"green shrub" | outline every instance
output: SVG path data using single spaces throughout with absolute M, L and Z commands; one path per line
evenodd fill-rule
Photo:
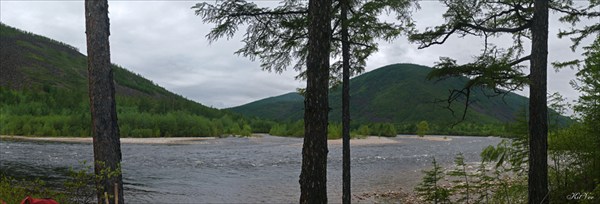
M 433 168 L 430 170 L 426 170 L 422 172 L 426 174 L 425 175 L 421 183 L 419 183 L 415 190 L 418 196 L 424 200 L 433 203 L 450 203 L 451 190 L 442 186 L 440 180 L 444 179 L 445 175 L 442 167 L 438 165 L 435 158 L 433 158 L 432 162 Z
M 57 191 L 49 189 L 46 185 L 46 183 L 38 179 L 31 181 L 22 180 L 18 180 L 13 178 L 2 175 L 0 178 L 0 200 L 1 200 L 7 203 L 19 203 L 28 196 L 35 198 L 51 198 L 55 200 L 60 203 L 67 203 L 68 200 L 66 195 L 62 192 Z
M 423 137 L 429 130 L 429 123 L 428 125 L 427 121 L 422 121 L 417 124 L 417 135 L 421 137 Z

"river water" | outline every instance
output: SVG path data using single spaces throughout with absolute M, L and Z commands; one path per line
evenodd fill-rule
M 122 164 L 125 189 L 125 198 L 128 202 L 157 203 L 253 203 L 261 202 L 274 203 L 296 203 L 299 198 L 299 177 L 301 166 L 302 138 L 277 137 L 265 135 L 261 137 L 243 138 L 225 138 L 203 141 L 198 143 L 175 145 L 122 144 L 123 160 Z M 501 139 L 494 137 L 448 137 L 451 141 L 431 141 L 405 136 L 390 138 L 395 143 L 354 145 L 351 150 L 352 160 L 352 189 L 353 193 L 395 190 L 403 189 L 409 192 L 420 180 L 422 175 L 421 170 L 431 168 L 431 158 L 435 157 L 441 164 L 450 165 L 457 153 L 463 152 L 466 162 L 479 162 L 479 154 L 484 147 L 497 144 Z M 66 173 L 69 167 L 81 167 L 80 161 L 92 161 L 92 145 L 87 143 L 30 142 L 25 141 L 0 141 L 0 170 L 9 176 L 24 177 L 40 177 L 46 180 L 59 182 L 67 178 Z M 330 144 L 328 158 L 328 197 L 331 202 L 341 201 L 341 173 L 342 163 L 341 144 Z

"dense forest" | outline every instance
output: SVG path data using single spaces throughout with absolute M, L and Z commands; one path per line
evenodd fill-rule
M 272 122 L 255 119 L 247 119 L 235 114 L 226 114 L 219 112 L 207 113 L 195 103 L 191 101 L 179 100 L 159 99 L 148 97 L 139 97 L 117 96 L 120 131 L 123 137 L 162 137 L 185 136 L 217 136 L 229 134 L 236 135 L 250 135 L 253 131 L 260 132 L 268 132 Z M 90 127 L 89 100 L 85 92 L 76 93 L 62 89 L 52 88 L 42 91 L 18 91 L 1 88 L 0 92 L 2 108 L 2 116 L 0 120 L 1 133 L 7 135 L 69 136 L 90 136 Z M 250 128 L 251 124 L 255 129 Z

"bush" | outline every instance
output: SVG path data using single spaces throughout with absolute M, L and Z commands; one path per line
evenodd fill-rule
M 417 135 L 421 137 L 423 137 L 429 130 L 429 123 L 428 125 L 427 121 L 422 121 L 417 124 Z
M 46 183 L 38 179 L 31 181 L 22 180 L 18 180 L 13 178 L 2 175 L 0 178 L 0 200 L 1 200 L 7 203 L 20 203 L 25 197 L 30 196 L 36 198 L 51 198 L 55 200 L 60 203 L 67 203 L 67 196 L 63 193 L 58 191 L 50 190 L 46 185 Z

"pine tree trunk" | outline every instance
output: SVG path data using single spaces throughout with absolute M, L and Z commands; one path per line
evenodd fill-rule
M 304 117 L 305 127 L 305 133 L 302 154 L 302 168 L 299 181 L 301 189 L 300 203 L 327 203 L 326 177 L 327 163 L 327 134 L 328 114 L 329 110 L 328 103 L 329 69 L 331 25 L 330 26 L 332 5 L 331 0 L 309 0 L 309 31 L 307 65 L 307 84 L 305 96 L 305 113 Z
M 119 165 L 121 161 L 121 153 L 117 120 L 114 83 L 112 70 L 110 60 L 109 35 L 108 3 L 107 0 L 85 0 L 86 29 L 88 60 L 89 95 L 92 120 L 92 128 L 94 159 L 95 173 L 98 175 L 105 168 L 116 169 Z M 105 199 L 104 193 L 108 193 L 110 204 L 115 203 L 115 183 L 118 189 L 118 203 L 124 203 L 122 177 L 120 173 L 118 176 L 110 178 L 105 177 L 96 184 L 102 188 L 97 193 L 98 203 L 104 203 Z
M 350 143 L 350 97 L 349 92 L 350 62 L 349 39 L 347 16 L 349 5 L 349 0 L 340 0 L 341 8 L 341 30 L 343 67 L 342 80 L 342 127 L 343 149 L 343 170 L 342 174 L 343 188 L 342 204 L 351 204 L 351 186 Z
M 549 203 L 547 149 L 548 121 L 547 112 L 547 66 L 548 44 L 548 0 L 536 0 L 534 6 L 534 15 L 531 32 L 532 32 L 532 42 L 530 84 L 530 97 L 529 110 L 530 114 L 529 127 L 529 164 L 528 183 L 529 203 L 536 204 L 545 203 Z

